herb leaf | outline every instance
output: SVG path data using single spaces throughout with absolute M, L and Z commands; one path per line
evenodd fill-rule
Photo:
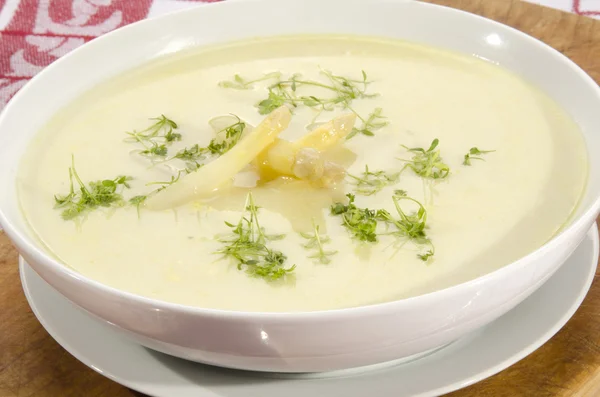
M 342 216 L 343 221 L 342 225 L 346 227 L 353 237 L 361 241 L 374 242 L 378 242 L 377 230 L 378 222 L 382 222 L 389 228 L 385 235 L 391 235 L 397 238 L 408 239 L 419 245 L 425 245 L 429 247 L 426 251 L 422 252 L 417 255 L 421 260 L 426 261 L 435 254 L 435 250 L 433 244 L 426 234 L 427 222 L 427 212 L 423 205 L 415 199 L 408 196 L 406 192 L 402 190 L 396 190 L 392 198 L 394 203 L 398 218 L 393 217 L 386 209 L 373 210 L 357 208 L 354 203 L 355 196 L 351 194 L 347 194 L 349 201 L 347 205 L 338 202 L 331 206 L 331 215 Z M 417 211 L 409 214 L 404 211 L 401 205 L 403 201 L 408 201 L 417 205 Z M 391 226 L 392 230 L 388 231 Z
M 360 195 L 369 196 L 377 193 L 387 186 L 397 182 L 401 172 L 392 173 L 388 173 L 382 170 L 371 172 L 368 167 L 368 165 L 365 165 L 365 171 L 359 176 L 348 174 L 348 177 L 351 178 L 351 182 L 355 187 L 355 192 Z
M 382 115 L 382 108 L 376 108 L 371 112 L 366 120 L 364 118 L 357 114 L 358 118 L 363 122 L 360 128 L 354 127 L 352 131 L 347 135 L 346 139 L 348 140 L 359 134 L 367 136 L 375 136 L 374 132 L 388 125 L 390 123 L 386 121 L 386 117 Z
M 165 189 L 169 186 L 177 182 L 180 178 L 182 173 L 189 173 L 188 169 L 178 171 L 177 175 L 171 176 L 170 181 L 159 181 L 147 183 L 146 186 L 157 185 L 162 185 L 156 189 L 145 195 L 138 195 L 133 197 L 129 199 L 128 203 L 137 207 L 138 215 L 139 217 L 140 213 L 140 208 L 148 198 L 161 191 Z
M 207 147 L 202 147 L 197 144 L 183 149 L 178 152 L 169 160 L 176 159 L 183 160 L 186 164 L 186 171 L 189 173 L 197 170 L 202 166 L 201 162 L 209 155 L 221 156 L 235 146 L 241 138 L 247 126 L 248 125 L 237 116 L 233 114 L 237 121 L 217 132 L 217 136 L 211 140 Z
M 217 132 L 217 136 L 211 141 L 207 147 L 202 147 L 197 144 L 182 149 L 173 156 L 165 161 L 176 159 L 183 160 L 186 164 L 186 168 L 178 171 L 177 175 L 172 176 L 169 181 L 148 182 L 147 186 L 154 185 L 160 185 L 160 187 L 145 195 L 139 195 L 130 199 L 129 203 L 137 207 L 138 215 L 141 207 L 148 198 L 159 192 L 169 186 L 179 181 L 182 174 L 188 174 L 196 171 L 204 165 L 201 162 L 210 154 L 219 156 L 225 153 L 237 144 L 241 138 L 246 127 L 246 123 L 238 117 L 234 115 L 237 121 Z
M 174 131 L 179 128 L 175 122 L 162 114 L 160 117 L 149 119 L 155 122 L 147 128 L 141 131 L 125 132 L 130 136 L 124 140 L 127 142 L 134 142 L 139 143 L 145 148 L 138 153 L 144 156 L 152 158 L 158 157 L 163 158 L 167 156 L 168 152 L 167 146 L 176 141 L 181 141 L 182 135 Z
M 195 144 L 190 147 L 186 147 L 178 152 L 173 156 L 173 159 L 180 159 L 186 163 L 186 169 L 195 170 L 201 167 L 202 164 L 200 162 L 206 158 L 207 149 L 199 146 L 198 144 Z
M 87 186 L 83 183 L 75 168 L 74 156 L 72 156 L 72 164 L 69 168 L 69 174 L 70 186 L 68 195 L 55 195 L 55 208 L 62 209 L 61 215 L 63 219 L 70 220 L 101 207 L 118 207 L 124 204 L 123 198 L 121 193 L 122 189 L 130 187 L 128 183 L 132 178 L 127 176 L 119 176 L 113 179 L 109 179 L 94 181 L 90 182 Z M 77 184 L 77 189 L 74 184 Z
M 424 178 L 437 179 L 442 179 L 449 176 L 450 170 L 449 166 L 443 162 L 443 160 L 440 155 L 440 151 L 436 149 L 440 141 L 436 138 L 432 142 L 429 148 L 426 150 L 422 148 L 409 148 L 403 145 L 402 146 L 414 155 L 411 160 L 405 160 L 406 164 L 403 169 L 410 168 L 418 175 Z
M 228 81 L 221 81 L 218 85 L 223 88 L 228 88 L 242 90 L 246 90 L 253 89 L 255 83 L 265 81 L 271 79 L 278 79 L 282 76 L 280 72 L 270 72 L 259 78 L 250 80 L 244 78 L 238 74 L 234 75 L 233 79 Z
M 260 114 L 266 115 L 286 103 L 292 107 L 305 106 L 321 111 L 325 110 L 330 111 L 337 107 L 348 108 L 352 100 L 373 97 L 378 94 L 368 94 L 367 89 L 370 82 L 365 72 L 361 71 L 361 80 L 338 75 L 326 70 L 320 70 L 327 82 L 305 79 L 298 73 L 292 75 L 286 79 L 281 79 L 281 73 L 270 73 L 256 79 L 245 79 L 238 75 L 234 76 L 234 80 L 218 83 L 222 88 L 247 89 L 252 88 L 253 83 L 270 79 L 278 79 L 268 87 L 268 96 L 256 105 Z M 320 96 L 316 94 L 304 95 L 298 93 L 299 88 L 311 88 L 319 90 L 318 92 L 329 91 L 331 95 Z
M 393 218 L 391 214 L 385 210 L 378 211 L 378 218 L 383 221 L 389 226 L 393 226 L 395 230 L 388 233 L 401 238 L 407 238 L 415 243 L 419 245 L 428 245 L 430 248 L 426 251 L 417 255 L 421 260 L 426 261 L 434 255 L 435 250 L 431 241 L 427 236 L 425 230 L 427 226 L 427 212 L 423 205 L 417 200 L 408 196 L 406 192 L 402 190 L 396 190 L 392 198 L 399 218 Z M 408 215 L 402 208 L 401 201 L 408 201 L 417 205 L 417 211 Z
M 217 133 L 217 137 L 210 141 L 207 149 L 210 153 L 219 156 L 224 154 L 236 145 L 241 138 L 246 127 L 246 123 L 237 116 L 233 115 L 237 120 L 236 122 L 224 128 Z
M 495 152 L 495 150 L 481 150 L 476 147 L 472 147 L 467 154 L 464 155 L 464 158 L 463 165 L 467 166 L 471 166 L 471 160 L 476 159 L 474 160 L 478 160 L 485 161 L 483 157 L 480 157 L 484 154 Z
M 224 247 L 216 252 L 226 257 L 233 258 L 237 263 L 238 270 L 243 270 L 251 276 L 260 277 L 268 281 L 272 281 L 284 278 L 295 270 L 296 265 L 286 268 L 284 267 L 287 258 L 282 252 L 269 248 L 267 245 L 269 241 L 280 239 L 284 237 L 283 235 L 277 235 L 269 236 L 264 233 L 264 229 L 260 226 L 258 218 L 258 208 L 255 204 L 251 193 L 249 193 L 246 201 L 245 210 L 250 216 L 243 215 L 236 225 L 226 222 L 226 225 L 232 229 L 231 235 L 219 238 L 219 241 L 224 244 Z
M 377 224 L 376 211 L 370 210 L 366 208 L 358 208 L 354 203 L 356 197 L 352 194 L 347 194 L 348 200 L 349 200 L 347 205 L 338 202 L 332 205 L 330 209 L 331 214 L 333 215 L 342 217 L 342 224 L 350 232 L 352 236 L 360 241 L 375 242 L 377 241 L 377 233 L 376 235 Z
M 302 237 L 308 240 L 308 242 L 302 246 L 307 249 L 316 249 L 316 252 L 308 257 L 311 258 L 317 259 L 322 264 L 329 264 L 331 261 L 330 256 L 334 255 L 339 251 L 327 251 L 323 248 L 323 244 L 330 242 L 330 238 L 327 236 L 319 233 L 319 225 L 317 225 L 313 218 L 312 222 L 313 226 L 313 233 L 300 233 Z

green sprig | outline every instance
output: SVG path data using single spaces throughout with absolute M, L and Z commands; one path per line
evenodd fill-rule
M 332 215 L 338 216 L 342 216 L 342 225 L 350 232 L 352 236 L 360 241 L 373 242 L 377 242 L 377 236 L 376 232 L 377 226 L 377 212 L 366 208 L 359 208 L 354 203 L 356 197 L 352 194 L 347 194 L 348 204 L 336 203 L 331 206 L 330 211 Z
M 367 164 L 365 166 L 365 171 L 359 176 L 348 174 L 350 181 L 355 187 L 355 192 L 360 195 L 369 196 L 377 193 L 387 186 L 396 183 L 400 177 L 400 172 L 393 173 L 389 173 L 382 170 L 376 171 L 370 171 Z
M 349 204 L 337 203 L 331 206 L 331 214 L 342 217 L 343 221 L 342 225 L 358 240 L 373 243 L 379 241 L 377 232 L 378 222 L 384 223 L 388 230 L 382 234 L 394 236 L 399 239 L 408 239 L 419 245 L 425 245 L 429 247 L 426 251 L 422 252 L 417 255 L 421 260 L 426 261 L 435 254 L 435 248 L 426 233 L 427 223 L 427 212 L 424 206 L 417 200 L 408 196 L 404 190 L 396 190 L 392 197 L 398 217 L 396 218 L 385 209 L 373 210 L 358 207 L 354 204 L 355 196 L 351 194 L 347 194 Z M 401 202 L 411 202 L 417 205 L 417 211 L 410 214 L 403 210 Z
M 72 220 L 78 217 L 101 207 L 119 207 L 123 205 L 124 201 L 121 192 L 124 189 L 130 187 L 128 183 L 132 178 L 128 176 L 119 176 L 113 179 L 100 180 L 89 182 L 87 186 L 81 179 L 76 170 L 75 165 L 74 156 L 72 156 L 71 168 L 69 166 L 69 178 L 70 186 L 68 195 L 55 195 L 55 208 L 62 210 L 61 215 L 64 220 Z
M 331 241 L 329 237 L 319 233 L 319 225 L 317 225 L 313 218 L 312 222 L 313 228 L 313 233 L 300 233 L 302 237 L 308 240 L 308 242 L 302 246 L 310 250 L 315 250 L 317 251 L 308 257 L 311 258 L 316 259 L 322 264 L 329 264 L 331 261 L 330 257 L 336 254 L 338 251 L 325 250 L 323 245 Z
M 280 251 L 269 248 L 267 244 L 271 241 L 282 239 L 285 235 L 266 235 L 259 222 L 258 215 L 258 209 L 250 192 L 246 198 L 245 210 L 249 215 L 244 214 L 236 225 L 225 221 L 227 226 L 231 228 L 232 234 L 217 239 L 225 246 L 216 253 L 235 260 L 239 270 L 243 270 L 251 276 L 263 278 L 268 281 L 274 281 L 284 278 L 292 273 L 295 269 L 295 264 L 286 269 L 285 264 L 287 257 Z
M 387 210 L 380 210 L 378 213 L 378 218 L 384 221 L 388 226 L 392 226 L 395 230 L 388 233 L 400 238 L 407 238 L 415 243 L 419 245 L 426 245 L 430 248 L 417 255 L 421 260 L 426 261 L 435 254 L 435 249 L 431 241 L 426 234 L 427 220 L 427 212 L 422 203 L 415 199 L 408 196 L 405 190 L 396 190 L 392 198 L 394 203 L 398 218 L 394 218 Z M 409 214 L 404 211 L 401 205 L 403 201 L 411 202 L 417 205 L 417 211 Z
M 260 114 L 265 115 L 285 104 L 295 107 L 304 106 L 321 111 L 330 111 L 336 108 L 348 108 L 353 100 L 373 97 L 377 95 L 367 93 L 369 82 L 366 72 L 362 71 L 360 80 L 334 74 L 327 70 L 321 70 L 321 74 L 328 81 L 324 82 L 303 78 L 298 72 L 283 80 L 280 72 L 269 73 L 259 78 L 249 79 L 237 75 L 230 81 L 223 81 L 219 83 L 220 87 L 238 89 L 252 89 L 254 83 L 273 79 L 277 80 L 267 87 L 268 91 L 267 98 L 258 102 L 257 107 Z M 301 89 L 311 88 L 321 91 L 328 91 L 331 95 L 322 96 L 317 93 L 306 95 L 297 92 Z
M 376 108 L 369 115 L 366 120 L 355 112 L 358 118 L 361 120 L 362 124 L 360 127 L 354 127 L 351 132 L 347 135 L 346 139 L 348 140 L 358 135 L 362 135 L 371 137 L 374 136 L 376 131 L 390 124 L 382 114 L 382 108 Z
M 266 81 L 272 79 L 281 79 L 281 72 L 272 72 L 264 75 L 264 76 L 254 79 L 249 80 L 244 78 L 238 74 L 234 75 L 233 79 L 219 82 L 219 86 L 223 88 L 227 88 L 241 90 L 248 90 L 254 88 L 254 84 L 259 82 Z
M 187 170 L 180 170 L 176 175 L 172 175 L 169 181 L 160 181 L 150 182 L 145 185 L 148 186 L 158 185 L 160 186 L 149 193 L 145 195 L 138 195 L 133 197 L 128 200 L 129 204 L 136 206 L 139 217 L 141 206 L 145 203 L 147 199 L 170 186 L 175 183 L 178 182 L 182 174 L 189 173 Z
M 410 168 L 418 175 L 424 178 L 435 179 L 442 179 L 448 177 L 450 173 L 450 168 L 442 159 L 439 149 L 435 150 L 439 146 L 439 141 L 436 137 L 432 142 L 429 148 L 425 150 L 424 148 L 409 148 L 403 145 L 401 145 L 411 153 L 413 153 L 412 159 L 408 160 L 404 160 L 406 164 L 403 169 Z
M 489 153 L 495 152 L 495 150 L 481 150 L 476 147 L 472 147 L 467 154 L 464 155 L 464 158 L 463 165 L 467 166 L 471 166 L 471 160 L 478 160 L 485 161 L 485 159 L 481 157 L 483 155 Z
M 176 141 L 180 141 L 183 136 L 179 133 L 175 132 L 178 128 L 178 124 L 164 115 L 161 115 L 160 117 L 149 119 L 155 122 L 147 128 L 141 131 L 125 132 L 130 137 L 126 138 L 126 142 L 135 142 L 140 144 L 145 148 L 140 151 L 140 155 L 152 158 L 163 158 L 167 156 L 168 152 L 167 146 Z
M 248 125 L 237 116 L 233 114 L 237 121 L 217 132 L 216 137 L 212 139 L 207 147 L 202 147 L 197 144 L 185 148 L 176 153 L 170 160 L 174 159 L 178 159 L 186 162 L 188 172 L 193 172 L 202 166 L 201 162 L 211 155 L 216 156 L 221 156 L 234 147 L 242 137 L 247 126 Z

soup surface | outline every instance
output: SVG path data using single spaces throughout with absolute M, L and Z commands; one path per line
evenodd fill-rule
M 311 311 L 364 305 L 410 297 L 447 287 L 491 272 L 541 246 L 567 223 L 584 189 L 587 172 L 586 151 L 576 124 L 548 97 L 508 71 L 479 59 L 405 42 L 356 37 L 298 36 L 240 42 L 173 55 L 123 74 L 88 91 L 64 109 L 39 132 L 22 161 L 19 179 L 20 203 L 33 233 L 57 259 L 88 277 L 114 287 L 153 298 L 200 307 L 253 311 Z

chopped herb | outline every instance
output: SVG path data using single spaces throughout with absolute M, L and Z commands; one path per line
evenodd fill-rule
M 301 233 L 302 237 L 308 240 L 308 242 L 302 246 L 307 249 L 315 249 L 318 251 L 308 257 L 311 258 L 317 259 L 322 264 L 327 264 L 331 262 L 330 256 L 331 256 L 337 253 L 337 251 L 327 251 L 323 248 L 323 244 L 330 242 L 330 238 L 327 236 L 319 233 L 319 225 L 317 225 L 314 220 L 312 221 L 313 227 L 313 233 Z
M 202 164 L 198 163 L 206 158 L 207 149 L 199 146 L 198 144 L 194 144 L 193 146 L 184 148 L 172 157 L 186 162 L 186 169 L 197 170 Z
M 372 111 L 366 120 L 364 118 L 357 114 L 357 116 L 362 122 L 361 128 L 354 127 L 350 134 L 345 138 L 348 140 L 359 134 L 367 136 L 374 136 L 374 132 L 388 125 L 390 123 L 386 121 L 386 117 L 382 116 L 382 108 L 377 108 Z
M 249 216 L 243 215 L 237 224 L 225 223 L 233 230 L 230 236 L 218 238 L 225 246 L 215 253 L 221 254 L 225 257 L 233 258 L 237 263 L 238 270 L 243 270 L 248 274 L 255 277 L 260 277 L 268 281 L 272 281 L 284 278 L 295 270 L 295 265 L 288 268 L 284 266 L 287 258 L 282 252 L 272 249 L 267 246 L 268 242 L 275 240 L 282 239 L 285 235 L 266 235 L 258 220 L 258 208 L 255 204 L 251 193 L 249 193 L 246 202 L 245 209 L 249 214 Z
M 168 152 L 168 150 L 165 144 L 157 145 L 157 144 L 153 142 L 153 146 L 152 146 L 148 149 L 143 150 L 139 153 L 146 156 L 153 157 L 151 156 L 163 157 L 167 156 Z
M 277 94 L 269 87 L 269 91 L 267 99 L 262 100 L 256 105 L 260 114 L 265 115 L 270 113 L 274 110 L 278 108 L 287 103 L 291 103 L 296 107 L 293 97 L 289 96 L 284 92 Z
M 434 247 L 427 235 L 425 230 L 427 226 L 427 212 L 423 205 L 417 200 L 408 196 L 406 192 L 402 190 L 396 190 L 392 198 L 399 218 L 395 219 L 388 211 L 384 210 L 378 211 L 378 218 L 383 221 L 388 225 L 395 227 L 394 231 L 387 233 L 397 237 L 406 238 L 420 245 L 428 245 L 430 248 L 423 253 L 419 253 L 418 257 L 426 262 L 430 257 L 434 255 Z M 402 208 L 401 201 L 408 201 L 417 205 L 417 211 L 408 215 Z
M 164 115 L 161 115 L 160 117 L 149 119 L 155 122 L 151 126 L 141 131 L 126 132 L 129 136 L 125 141 L 139 143 L 145 148 L 140 153 L 141 155 L 149 157 L 158 157 L 163 158 L 167 156 L 168 152 L 167 145 L 182 139 L 182 135 L 174 131 L 179 128 L 175 122 Z
M 235 146 L 241 138 L 246 127 L 246 123 L 237 116 L 233 115 L 238 121 L 226 127 L 217 133 L 217 137 L 210 142 L 207 148 L 210 153 L 217 155 L 222 155 Z M 224 137 L 220 137 L 219 134 L 224 134 Z
M 162 186 L 157 189 L 157 192 L 165 189 L 169 186 L 175 183 L 180 180 L 181 174 L 185 172 L 182 170 L 178 171 L 177 175 L 172 175 L 169 181 L 161 181 L 151 182 L 146 184 L 147 186 L 154 185 L 160 185 Z
M 132 197 L 129 201 L 129 205 L 130 204 L 136 207 L 138 215 L 139 218 L 140 214 L 140 208 L 144 203 L 149 196 L 150 195 L 140 195 Z
M 240 89 L 251 89 L 253 83 L 272 79 L 278 80 L 268 87 L 268 97 L 257 104 L 259 113 L 265 115 L 285 104 L 295 107 L 306 106 L 318 110 L 332 110 L 337 107 L 348 108 L 352 100 L 377 96 L 366 92 L 369 84 L 366 73 L 362 71 L 360 80 L 337 75 L 327 70 L 321 70 L 322 75 L 326 78 L 327 82 L 304 79 L 300 74 L 292 74 L 288 79 L 282 79 L 280 73 L 270 73 L 256 79 L 246 79 L 236 74 L 233 80 L 219 83 L 220 87 Z M 300 95 L 297 90 L 302 87 L 308 87 L 331 92 L 331 96 L 319 97 L 315 95 Z
M 186 162 L 186 168 L 179 171 L 176 176 L 171 176 L 171 180 L 167 181 L 160 181 L 148 183 L 147 185 L 162 185 L 146 195 L 136 196 L 130 199 L 129 204 L 137 206 L 138 212 L 142 204 L 151 196 L 155 194 L 178 181 L 182 174 L 188 174 L 196 171 L 204 165 L 201 162 L 209 155 L 215 155 L 219 156 L 225 153 L 237 144 L 241 138 L 246 127 L 246 123 L 238 117 L 234 115 L 237 119 L 237 121 L 217 132 L 217 137 L 210 141 L 208 147 L 202 147 L 197 144 L 184 148 L 167 160 L 178 159 Z
M 128 181 L 133 178 L 126 176 L 119 176 L 113 179 L 100 180 L 91 182 L 86 186 L 82 181 L 75 168 L 74 157 L 72 155 L 72 164 L 69 168 L 69 179 L 70 183 L 69 194 L 63 196 L 59 195 L 55 195 L 55 208 L 62 209 L 61 215 L 63 219 L 68 220 L 74 219 L 81 215 L 94 210 L 100 207 L 116 207 L 124 205 L 124 201 L 121 193 L 122 189 L 130 187 Z M 75 187 L 75 182 L 78 187 Z
M 467 154 L 464 155 L 464 158 L 463 165 L 468 166 L 470 166 L 473 159 L 477 160 L 486 161 L 481 156 L 484 154 L 495 152 L 495 150 L 481 150 L 476 147 L 472 147 Z
M 361 241 L 374 242 L 378 242 L 377 231 L 378 220 L 384 223 L 387 226 L 394 229 L 383 234 L 387 235 L 391 235 L 397 238 L 406 238 L 414 242 L 419 245 L 426 245 L 430 247 L 427 251 L 418 254 L 419 258 L 426 262 L 434 253 L 434 247 L 427 235 L 425 230 L 427 226 L 427 212 L 423 205 L 417 200 L 407 196 L 406 192 L 402 190 L 396 190 L 392 198 L 399 218 L 394 218 L 386 209 L 373 210 L 357 208 L 354 203 L 355 196 L 351 194 L 347 194 L 349 201 L 347 205 L 340 203 L 335 203 L 331 208 L 331 214 L 343 217 L 343 225 L 349 230 L 353 237 Z M 410 201 L 418 206 L 416 213 L 407 214 L 403 209 L 401 205 L 401 201 Z
M 187 169 L 178 171 L 177 175 L 171 177 L 169 181 L 159 181 L 147 183 L 146 186 L 157 185 L 162 185 L 149 193 L 145 195 L 138 195 L 133 197 L 129 200 L 129 204 L 136 206 L 139 216 L 140 212 L 140 208 L 148 198 L 161 191 L 165 189 L 169 186 L 177 182 L 180 178 L 182 173 L 189 173 Z
M 368 165 L 365 165 L 365 170 L 361 176 L 357 176 L 349 174 L 347 176 L 351 178 L 351 182 L 355 187 L 355 192 L 358 194 L 367 196 L 375 194 L 382 190 L 385 187 L 398 181 L 401 172 L 392 173 L 388 173 L 382 170 L 373 172 L 369 171 Z
M 224 88 L 228 88 L 242 90 L 248 90 L 254 88 L 254 83 L 265 81 L 271 79 L 280 79 L 282 73 L 278 72 L 272 72 L 268 73 L 261 77 L 256 79 L 248 80 L 242 77 L 238 74 L 234 75 L 233 79 L 229 81 L 223 81 L 219 82 L 219 86 Z
M 449 166 L 443 162 L 443 160 L 440 155 L 440 151 L 436 149 L 440 141 L 436 138 L 432 142 L 429 148 L 426 150 L 422 148 L 409 148 L 403 145 L 408 151 L 414 154 L 411 160 L 403 160 L 407 162 L 403 169 L 410 168 L 418 175 L 424 178 L 437 179 L 442 179 L 448 177 L 450 170 Z
M 361 241 L 374 242 L 378 241 L 376 232 L 377 226 L 377 222 L 376 211 L 365 208 L 358 208 L 354 203 L 356 197 L 352 194 L 347 194 L 348 200 L 349 200 L 347 205 L 338 202 L 332 205 L 330 210 L 332 215 L 338 216 L 342 216 L 342 225 L 347 228 L 353 237 Z
M 348 108 L 352 100 L 371 97 L 376 95 L 366 93 L 369 83 L 366 73 L 362 70 L 362 79 L 352 79 L 347 77 L 336 75 L 331 72 L 323 69 L 321 72 L 327 79 L 329 83 L 324 83 L 312 80 L 303 80 L 300 74 L 295 74 L 286 80 L 281 80 L 273 84 L 268 88 L 269 92 L 269 96 L 266 100 L 259 102 L 258 106 L 260 114 L 267 114 L 284 104 L 288 104 L 294 107 L 302 105 L 315 109 L 330 111 L 336 107 Z M 331 91 L 334 96 L 326 97 L 318 97 L 314 95 L 297 95 L 297 91 L 299 87 L 309 87 Z
M 189 162 L 186 164 L 186 168 L 181 171 L 186 172 L 184 173 L 189 174 L 193 172 L 195 172 L 199 169 L 205 165 L 197 162 Z
M 211 140 L 207 147 L 202 147 L 196 143 L 193 146 L 184 148 L 174 155 L 171 159 L 179 159 L 186 162 L 186 169 L 188 173 L 195 171 L 202 166 L 201 162 L 209 155 L 215 155 L 219 156 L 224 154 L 236 145 L 240 140 L 247 125 L 237 116 L 233 115 L 238 121 L 228 126 L 217 132 L 217 136 Z

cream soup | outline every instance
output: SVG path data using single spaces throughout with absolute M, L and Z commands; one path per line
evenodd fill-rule
M 481 59 L 400 41 L 338 36 L 294 36 L 247 41 L 172 55 L 102 83 L 66 107 L 40 131 L 22 160 L 18 184 L 21 206 L 34 234 L 57 259 L 86 276 L 110 286 L 152 298 L 200 307 L 252 311 L 311 311 L 357 306 L 405 298 L 444 288 L 493 271 L 540 247 L 567 223 L 584 189 L 588 165 L 583 140 L 576 123 L 547 96 L 510 72 Z M 70 169 L 75 190 L 70 194 Z

